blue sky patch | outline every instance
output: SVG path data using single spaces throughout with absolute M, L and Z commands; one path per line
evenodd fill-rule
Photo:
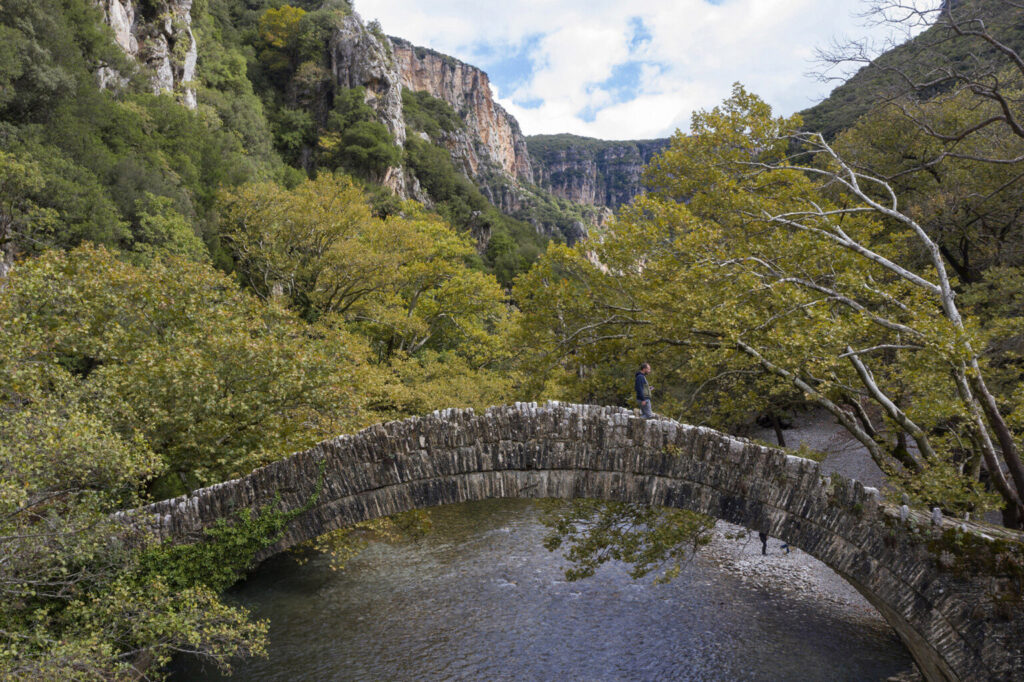
M 605 107 L 598 107 L 591 105 L 589 105 L 577 113 L 577 117 L 581 120 L 588 123 L 593 123 L 596 119 L 597 114 Z
M 598 88 L 607 91 L 612 97 L 612 103 L 617 103 L 633 99 L 641 92 L 641 75 L 644 62 L 632 60 L 614 66 L 610 77 L 602 83 L 598 84 Z
M 632 17 L 629 21 L 629 26 L 631 30 L 631 36 L 629 46 L 631 52 L 635 51 L 644 44 L 652 40 L 653 36 L 649 29 L 645 26 L 642 17 Z
M 516 105 L 525 109 L 539 109 L 546 102 L 540 98 L 530 98 L 528 99 L 517 99 L 513 100 Z
M 492 83 L 496 85 L 502 96 L 507 96 L 530 80 L 535 70 L 534 57 L 539 51 L 539 46 L 544 34 L 537 33 L 527 36 L 516 46 L 504 46 L 482 43 L 474 44 L 475 64 L 486 71 Z M 527 105 L 517 101 L 523 106 Z

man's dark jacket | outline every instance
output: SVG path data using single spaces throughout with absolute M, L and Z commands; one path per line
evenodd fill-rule
M 650 391 L 650 387 L 643 372 L 637 371 L 635 375 L 635 389 L 638 401 L 650 400 L 651 396 Z

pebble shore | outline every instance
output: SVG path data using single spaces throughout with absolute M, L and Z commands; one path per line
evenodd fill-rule
M 757 534 L 725 522 L 718 522 L 710 545 L 703 550 L 699 560 L 710 561 L 747 584 L 774 593 L 785 593 L 791 597 L 823 600 L 832 608 L 840 610 L 846 618 L 863 620 L 866 626 L 877 627 L 886 624 L 879 613 L 847 582 L 825 565 L 799 549 L 790 548 L 788 554 L 778 539 L 770 537 L 766 555 L 761 554 L 762 546 Z M 862 446 L 842 430 L 826 412 L 813 412 L 802 416 L 791 427 L 784 430 L 786 445 L 792 448 L 807 447 L 827 454 L 821 466 L 824 474 L 839 473 L 846 477 L 859 480 L 866 486 L 884 488 L 884 475 Z M 916 682 L 923 679 L 915 668 L 890 679 L 886 682 Z M 777 441 L 771 429 L 756 429 L 749 436 L 774 445 Z

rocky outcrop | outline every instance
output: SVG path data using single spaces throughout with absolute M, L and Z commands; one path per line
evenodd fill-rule
M 402 86 L 415 91 L 423 91 L 448 103 L 461 117 L 466 124 L 468 134 L 449 136 L 445 141 L 457 162 L 461 163 L 470 177 L 480 177 L 489 165 L 495 166 L 506 176 L 515 180 L 529 183 L 533 182 L 533 171 L 525 139 L 516 120 L 494 101 L 488 76 L 484 71 L 446 55 L 421 47 L 417 47 L 402 39 L 391 37 Z
M 138 43 L 133 31 L 135 22 L 135 8 L 131 1 L 121 2 L 121 0 L 106 0 L 104 7 L 106 21 L 114 31 L 116 43 L 130 56 L 138 56 Z
M 446 147 L 457 167 L 477 184 L 484 196 L 501 211 L 530 223 L 541 233 L 575 242 L 601 222 L 600 216 L 591 221 L 591 213 L 559 210 L 547 190 L 573 201 L 600 207 L 615 207 L 629 201 L 639 190 L 640 169 L 653 152 L 646 143 L 613 143 L 597 157 L 571 147 L 534 160 L 516 119 L 495 102 L 486 72 L 451 57 L 384 34 L 377 22 L 366 23 L 353 11 L 340 18 L 326 46 L 330 76 L 325 87 L 310 98 L 315 118 L 322 123 L 331 107 L 331 91 L 364 87 L 367 101 L 399 147 L 403 147 L 409 134 L 403 113 L 402 88 L 424 92 L 449 104 L 466 125 L 444 132 L 430 142 Z M 135 63 L 149 71 L 154 91 L 176 93 L 187 107 L 196 107 L 195 81 L 198 52 L 191 19 L 192 0 L 94 0 L 101 8 L 119 46 Z M 413 173 L 398 165 L 373 178 L 403 197 L 431 203 Z M 126 76 L 106 66 L 97 74 L 103 87 L 118 87 L 127 82 Z
M 407 135 L 402 106 L 402 85 L 396 65 L 394 48 L 391 42 L 375 25 L 367 26 L 357 13 L 353 12 L 345 16 L 331 38 L 329 48 L 330 63 L 336 86 L 340 88 L 364 87 L 366 92 L 366 102 L 376 110 L 378 119 L 387 127 L 398 147 L 404 146 Z M 416 198 L 422 194 L 415 179 L 401 167 L 388 168 L 381 182 L 400 196 Z
M 637 141 L 607 141 L 570 135 L 539 135 L 527 138 L 536 183 L 556 196 L 586 205 L 603 206 L 614 209 L 626 204 L 643 191 L 642 176 L 644 168 L 651 158 L 665 149 L 669 143 L 668 139 Z
M 151 9 L 140 6 L 136 0 L 99 0 L 107 23 L 112 28 L 116 42 L 130 58 L 150 71 L 154 92 L 178 93 L 185 106 L 193 109 L 197 106 L 195 89 L 192 84 L 196 77 L 198 47 L 193 33 L 191 16 L 192 0 L 161 0 Z M 102 88 L 124 81 L 124 76 L 104 67 L 98 74 Z
M 401 83 L 394 56 L 394 48 L 386 36 L 374 34 L 363 22 L 357 13 L 353 12 L 343 19 L 330 40 L 330 62 L 336 85 L 341 88 L 365 87 L 366 100 L 376 111 L 380 121 L 386 125 L 399 146 L 405 146 L 406 130 L 402 109 Z

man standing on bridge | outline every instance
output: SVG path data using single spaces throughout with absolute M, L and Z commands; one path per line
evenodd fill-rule
M 640 365 L 639 369 L 635 375 L 635 388 L 637 399 L 644 419 L 651 419 L 655 416 L 652 411 L 651 388 L 647 380 L 647 376 L 651 370 L 649 363 L 645 362 Z

